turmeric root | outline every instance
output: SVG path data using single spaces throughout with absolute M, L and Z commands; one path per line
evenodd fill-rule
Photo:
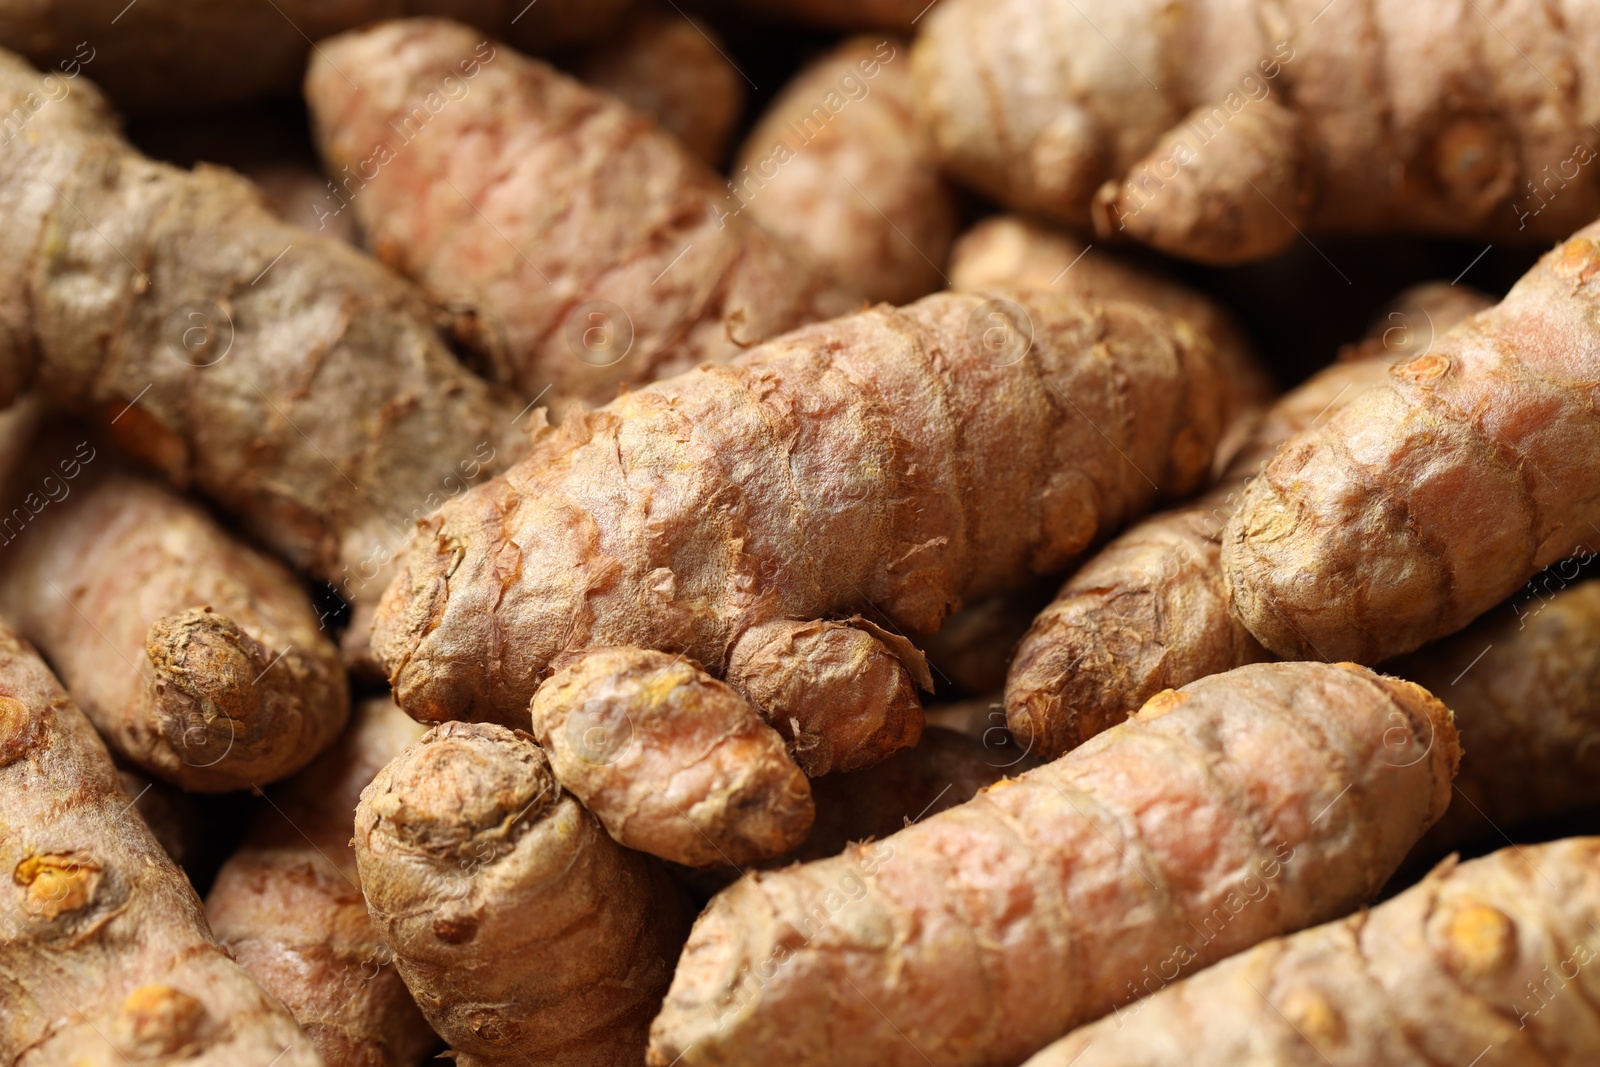
M 1600 947 L 1596 932 L 1600 917 L 1600 839 L 1588 837 L 1503 850 L 1468 863 L 1444 862 L 1419 884 L 1368 912 L 1268 942 L 1163 989 L 1128 1009 L 1077 1031 L 1029 1060 L 1026 1067 L 1162 1067 L 1179 1062 L 1197 1067 L 1227 1067 L 1247 1063 L 1313 1067 L 1380 1064 L 1407 1067 L 1477 1063 L 1485 1067 L 1538 1063 L 1559 1067 L 1581 1067 L 1600 1059 L 1600 1022 L 1591 963 Z
M 1600 454 L 1600 423 L 1594 416 L 1594 382 L 1600 378 L 1600 335 L 1594 310 L 1600 305 L 1593 278 L 1600 270 L 1600 225 L 1590 226 L 1543 257 L 1499 305 L 1466 320 L 1434 341 L 1430 353 L 1392 369 L 1385 383 L 1351 400 L 1341 411 L 1290 439 L 1246 491 L 1223 536 L 1223 565 L 1235 608 L 1260 643 L 1281 656 L 1380 661 L 1457 630 L 1510 595 L 1534 574 L 1600 537 L 1600 481 L 1594 477 L 1594 457 Z
M 0 626 L 0 801 L 6 833 L 0 836 L 0 863 L 10 873 L 0 915 L 0 986 L 6 989 L 4 1026 L 0 1026 L 0 1060 L 18 1067 L 99 1066 L 178 1061 L 199 1067 L 321 1067 L 322 1061 L 280 1005 L 256 986 L 211 938 L 190 883 L 156 842 L 121 786 L 109 755 L 84 717 L 30 647 Z
M 1450 808 L 1418 845 L 1416 853 L 1429 862 L 1475 839 L 1493 838 L 1523 823 L 1572 815 L 1600 805 L 1600 580 L 1587 580 L 1568 586 L 1560 572 L 1554 572 L 1555 592 L 1525 592 L 1458 633 L 1390 663 L 1385 667 L 1450 699 L 1465 752 Z
M 1374 892 L 1448 803 L 1458 750 L 1449 712 L 1422 688 L 1351 665 L 1294 663 L 1249 665 L 1157 696 L 1134 717 L 1052 764 L 990 787 L 970 802 L 834 859 L 746 877 L 714 899 L 695 925 L 662 1012 L 651 1029 L 651 1064 L 746 1064 L 760 1058 L 796 1065 L 998 1065 L 1014 1063 L 1076 1025 L 1114 1008 L 1152 967 L 1192 971 L 1268 937 L 1347 913 Z
M 656 1011 L 687 928 L 688 904 L 657 862 L 614 844 L 596 819 L 561 791 L 532 737 L 491 724 L 449 723 L 431 730 L 382 770 L 362 794 L 356 817 L 355 850 L 369 910 L 415 1000 L 464 1067 L 536 1063 L 562 1067 L 610 1067 L 642 1063 L 649 1020 Z
M 441 20 L 393 21 L 321 43 L 307 76 L 306 90 L 321 151 L 371 244 L 382 258 L 419 280 L 441 306 L 463 309 L 458 330 L 496 375 L 531 400 L 545 393 L 603 402 L 614 396 L 619 383 L 645 381 L 737 353 L 744 347 L 809 321 L 845 312 L 861 301 L 790 255 L 781 242 L 732 212 L 721 179 L 653 124 L 624 105 L 463 26 Z
M 632 9 L 616 32 L 574 61 L 572 72 L 590 86 L 612 93 L 634 110 L 650 116 L 707 165 L 720 166 L 727 155 L 730 139 L 740 118 L 746 94 L 746 78 L 733 64 L 716 32 L 699 19 L 662 7 L 643 4 Z
M 197 798 L 173 786 L 124 767 L 117 767 L 118 779 L 124 793 L 132 799 L 135 807 L 162 849 L 185 873 L 193 884 L 198 879 L 189 867 L 198 861 L 204 849 L 204 827 L 196 806 Z
M 1141 268 L 1059 231 L 1020 216 L 1002 215 L 984 219 L 963 233 L 953 246 L 947 270 L 951 288 L 974 291 L 1002 288 L 1045 289 L 1091 299 L 1132 301 L 1184 319 L 1210 340 L 1232 384 L 1234 397 L 1229 425 L 1248 426 L 1239 416 L 1270 401 L 1275 389 L 1241 327 L 1224 307 L 1205 295 L 1150 269 Z
M 1175 255 L 1212 263 L 1236 263 L 1273 255 L 1311 231 L 1414 232 L 1538 242 L 1561 237 L 1600 213 L 1592 105 L 1580 90 L 1592 77 L 1596 26 L 1581 5 L 1551 3 L 1512 18 L 1488 14 L 1472 0 L 1362 8 L 1330 18 L 1319 1 L 1174 7 L 1161 0 L 945 0 L 927 13 L 914 57 L 923 109 L 945 165 L 953 174 L 1006 204 L 1109 237 L 1123 234 Z
M 1377 323 L 1367 341 L 1270 407 L 1215 488 L 1191 504 L 1148 518 L 1116 538 L 1073 575 L 1020 641 L 1005 685 L 1009 728 L 1029 751 L 1051 759 L 1125 718 L 1157 692 L 1269 656 L 1231 609 L 1221 565 L 1223 527 L 1243 496 L 1245 484 L 1290 436 L 1325 419 L 1368 389 L 1382 384 L 1393 364 L 1420 356 L 1450 326 L 1493 302 L 1486 295 L 1438 283 L 1410 290 Z
M 773 102 L 746 139 L 732 170 L 734 210 L 741 211 L 871 300 L 902 304 L 943 287 L 943 266 L 960 218 L 955 192 L 940 175 L 926 133 L 915 120 L 907 41 L 859 36 L 836 47 L 802 69 Z
M 119 758 L 192 792 L 225 792 L 278 780 L 303 767 L 337 736 L 349 714 L 348 688 L 338 651 L 323 632 L 309 597 L 286 567 L 234 538 L 198 507 L 161 486 L 112 468 L 117 461 L 61 425 L 30 435 L 34 460 L 9 473 L 3 490 L 5 551 L 0 552 L 0 611 L 50 658 L 75 699 Z M 2 417 L 8 422 L 32 420 L 21 408 Z
M 346 734 L 301 773 L 269 793 L 270 802 L 241 846 L 223 866 L 206 900 L 206 916 L 217 939 L 259 985 L 284 1003 L 330 1067 L 416 1067 L 438 1041 L 393 966 L 392 955 L 369 918 L 349 834 L 360 792 L 384 766 L 426 731 L 385 697 L 362 701 Z
M 600 648 L 583 653 L 541 685 L 532 703 L 533 731 L 548 757 L 556 778 L 597 816 L 616 841 L 691 867 L 740 866 L 789 851 L 803 841 L 814 817 L 810 785 L 779 737 L 741 695 L 681 656 L 630 648 Z
M 598 41 L 611 30 L 630 0 L 540 0 L 535 4 L 498 0 L 273 0 L 269 3 L 214 6 L 185 0 L 140 0 L 135 6 L 110 0 L 0 0 L 0 46 L 21 52 L 40 67 L 86 72 L 103 86 L 121 110 L 144 112 L 246 101 L 294 92 L 317 40 L 368 22 L 409 14 L 450 16 L 477 25 L 530 51 L 549 51 Z
M 380 610 L 372 636 L 403 708 L 423 720 L 526 721 L 528 702 L 559 656 L 607 645 L 685 654 L 744 694 L 814 772 L 866 766 L 915 741 L 921 724 L 913 683 L 926 669 L 901 633 L 934 631 L 963 596 L 986 596 L 1063 566 L 1097 538 L 1168 493 L 1191 491 L 1203 478 L 1220 428 L 1220 382 L 1208 348 L 1186 324 L 1129 304 L 1086 305 L 1069 298 L 941 294 L 901 310 L 885 307 L 797 331 L 726 366 L 705 368 L 644 387 L 544 435 L 524 462 L 427 518 Z M 828 621 L 868 609 L 896 632 L 857 619 Z
M 143 159 L 123 141 L 96 90 L 82 77 L 48 100 L 37 72 L 0 53 L 0 112 L 44 101 L 0 156 L 0 289 L 14 297 L 0 304 L 0 402 L 31 382 L 53 404 L 95 419 L 180 487 L 193 487 L 238 519 L 247 532 L 304 570 L 335 584 L 363 618 L 386 581 L 387 567 L 414 520 L 523 447 L 528 418 L 514 424 L 523 405 L 491 397 L 488 385 L 461 367 L 435 331 L 430 310 L 410 286 L 342 242 L 311 235 L 269 214 L 249 184 L 213 167 L 187 172 Z

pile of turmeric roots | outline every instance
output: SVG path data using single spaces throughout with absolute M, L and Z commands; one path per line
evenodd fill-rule
M 1600 17 L 1590 3 L 1075 0 L 513 0 L 0 0 L 0 876 L 0 1067 L 412 1067 L 443 1054 L 464 1067 L 1235 1067 L 1246 1064 L 1590 1067 L 1600 1060 L 1600 461 Z

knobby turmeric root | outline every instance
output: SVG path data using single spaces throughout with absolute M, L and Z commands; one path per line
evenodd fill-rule
M 1488 1067 L 1517 1064 L 1581 1067 L 1600 1059 L 1600 1016 L 1593 962 L 1600 950 L 1600 837 L 1507 848 L 1469 863 L 1444 862 L 1419 884 L 1368 912 L 1262 944 L 1071 1035 L 1029 1060 L 1026 1067 L 1162 1067 L 1179 1062 L 1201 1067 L 1267 1063 L 1289 1067 L 1340 1067 L 1375 1064 L 1410 1067 L 1477 1062 Z
M 599 41 L 613 28 L 630 0 L 416 0 L 273 0 L 269 3 L 216 6 L 184 0 L 140 0 L 135 6 L 108 0 L 0 0 L 0 46 L 21 52 L 40 67 L 87 73 L 105 88 L 120 109 L 142 112 L 193 108 L 198 98 L 208 104 L 241 102 L 294 92 L 317 40 L 378 19 L 409 15 L 443 15 L 473 23 L 530 51 L 549 51 Z
M 1600 805 L 1600 581 L 1586 580 L 1571 586 L 1558 570 L 1550 574 L 1552 589 L 1525 592 L 1461 632 L 1387 664 L 1386 669 L 1420 684 L 1450 700 L 1465 751 L 1450 808 L 1419 844 L 1415 853 L 1429 863 L 1476 838 L 1500 840 L 1500 834 L 1526 822 L 1572 815 Z
M 1422 688 L 1350 664 L 1254 664 L 1159 695 L 1133 717 L 1056 762 L 986 789 L 972 801 L 830 860 L 750 875 L 716 897 L 695 925 L 650 1042 L 655 1067 L 756 1062 L 993 1067 L 1014 1063 L 1070 1029 L 1131 999 L 1158 968 L 1168 981 L 1269 937 L 1344 914 L 1375 893 L 1422 832 L 1445 810 L 1459 752 L 1449 712 Z
M 657 861 L 617 846 L 595 818 L 561 790 L 531 736 L 491 724 L 449 723 L 431 730 L 383 769 L 361 795 L 353 845 L 370 912 L 416 1002 L 465 1067 L 535 1063 L 564 1067 L 611 1067 L 643 1063 L 648 1023 L 659 1005 L 688 924 L 688 903 Z
M 384 766 L 426 731 L 385 697 L 361 701 L 347 734 L 298 775 L 269 793 L 271 801 L 239 848 L 222 867 L 205 901 L 207 919 L 218 940 L 254 980 L 284 1004 L 331 1067 L 416 1067 L 439 1042 L 393 966 L 393 956 L 370 919 L 360 887 L 350 833 L 360 792 Z
M 281 1006 L 254 984 L 210 937 L 200 904 L 183 873 L 166 857 L 121 786 L 109 755 L 92 728 L 30 647 L 0 625 L 0 823 L 0 863 L 9 874 L 0 908 L 0 983 L 6 990 L 0 1058 L 16 1067 L 125 1067 L 128 1063 L 180 1062 L 197 1067 L 321 1067 L 323 1062 Z
M 914 115 L 908 41 L 865 35 L 845 42 L 805 66 L 784 88 L 746 138 L 731 172 L 730 208 L 750 217 L 871 300 L 905 304 L 944 286 L 942 270 L 961 215 L 954 190 L 940 174 L 927 136 Z
M 1493 302 L 1485 294 L 1437 283 L 1409 290 L 1378 320 L 1367 340 L 1345 351 L 1340 360 L 1279 400 L 1261 417 L 1216 487 L 1192 503 L 1143 520 L 1111 542 L 1067 580 L 1056 599 L 1040 613 L 1018 645 L 1006 685 L 1007 718 L 1012 731 L 1030 752 L 1051 759 L 1125 718 L 1157 692 L 1269 656 L 1233 611 L 1221 564 L 1223 528 L 1244 495 L 1244 487 L 1290 436 L 1322 421 L 1386 379 L 1392 366 L 1426 355 L 1434 341 L 1451 326 Z
M 1435 340 L 1428 354 L 1392 369 L 1383 385 L 1361 394 L 1330 417 L 1291 438 L 1247 489 L 1223 536 L 1223 565 L 1236 610 L 1260 643 L 1281 656 L 1377 662 L 1459 629 L 1513 593 L 1530 577 L 1600 536 L 1600 481 L 1594 477 L 1594 457 L 1600 454 L 1600 423 L 1595 410 L 1595 382 L 1600 379 L 1600 281 L 1600 225 L 1592 225 L 1544 256 L 1498 306 L 1470 318 Z
M 333 211 L 348 203 L 378 255 L 420 281 L 438 303 L 459 310 L 458 331 L 493 373 L 531 400 L 545 394 L 605 402 L 623 382 L 647 381 L 711 360 L 725 360 L 750 345 L 810 321 L 849 311 L 861 301 L 789 253 L 782 242 L 732 212 L 722 179 L 649 121 L 606 93 L 599 93 L 470 29 L 441 19 L 391 21 L 321 43 L 305 84 L 319 146 L 340 189 Z
M 588 85 L 611 93 L 635 110 L 653 118 L 701 160 L 714 167 L 722 165 L 746 98 L 746 76 L 728 58 L 721 37 L 701 20 L 656 4 L 639 4 L 631 10 L 615 33 L 580 56 L 573 64 L 572 72 Z
M 208 166 L 189 172 L 149 161 L 125 143 L 96 89 L 80 77 L 57 99 L 27 64 L 0 52 L 0 114 L 37 107 L 0 157 L 0 290 L 14 297 L 0 304 L 0 402 L 31 384 L 54 405 L 92 417 L 179 487 L 193 487 L 237 518 L 246 531 L 302 569 L 333 583 L 365 618 L 414 520 L 520 450 L 526 436 L 521 404 L 491 397 L 488 385 L 462 368 L 434 330 L 431 312 L 412 287 L 342 241 L 316 237 L 271 215 L 247 182 Z
M 1004 203 L 1109 237 L 1126 235 L 1173 254 L 1211 263 L 1237 263 L 1279 253 L 1307 231 L 1418 232 L 1541 242 L 1563 236 L 1600 213 L 1600 181 L 1593 139 L 1594 103 L 1585 95 L 1600 27 L 1582 3 L 1550 3 L 1509 18 L 1469 0 L 1369 6 L 1334 14 L 1319 0 L 1173 6 L 1162 0 L 941 0 L 922 21 L 915 59 L 924 113 L 948 170 Z
M 31 433 L 32 404 L 0 416 L 7 432 L 18 431 L 27 439 L 30 458 L 3 476 L 0 563 L 0 612 L 51 660 L 76 701 L 119 757 L 188 791 L 225 792 L 279 780 L 304 766 L 338 736 L 349 714 L 348 687 L 337 649 L 323 631 L 309 597 L 289 568 L 233 537 L 203 510 L 168 489 L 121 470 L 109 450 L 57 423 Z
M 724 367 L 708 367 L 639 389 L 540 438 L 527 460 L 427 519 L 381 609 L 372 635 L 402 706 L 419 719 L 527 722 L 529 700 L 560 656 L 604 646 L 683 653 L 740 691 L 792 744 L 799 762 L 812 773 L 863 767 L 916 740 L 921 716 L 914 683 L 929 681 L 920 656 L 898 632 L 933 632 L 963 597 L 992 594 L 1063 566 L 1104 534 L 1164 496 L 1190 491 L 1203 480 L 1220 429 L 1222 385 L 1208 347 L 1187 324 L 1132 305 L 1083 303 L 1069 298 L 943 294 L 900 310 L 886 307 L 799 330 Z M 870 610 L 893 630 L 849 616 Z

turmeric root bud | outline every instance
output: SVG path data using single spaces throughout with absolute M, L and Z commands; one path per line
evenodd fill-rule
M 797 762 L 810 777 L 862 769 L 882 761 L 901 748 L 915 745 L 922 731 L 922 710 L 915 688 L 933 689 L 925 658 L 909 642 L 859 619 L 844 622 L 779 620 L 748 630 L 732 649 L 727 680 L 746 694 L 772 726 L 791 744 Z
M 554 775 L 595 814 L 618 843 L 690 866 L 741 866 L 790 851 L 803 841 L 815 815 L 809 783 L 778 737 L 740 694 L 681 656 L 633 648 L 599 648 L 584 653 L 545 682 L 532 701 L 534 732 L 548 755 Z
M 360 880 L 372 918 L 395 953 L 396 966 L 435 1030 L 453 1047 L 461 1067 L 537 1062 L 565 1067 L 609 1067 L 643 1060 L 647 1027 L 661 1000 L 687 926 L 687 903 L 656 861 L 615 845 L 595 818 L 564 793 L 531 736 L 491 724 L 451 723 L 432 729 L 387 766 L 363 792 L 356 816 L 355 841 Z

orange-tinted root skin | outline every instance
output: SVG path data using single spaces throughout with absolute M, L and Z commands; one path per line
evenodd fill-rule
M 1191 491 L 1203 482 L 1221 427 L 1223 385 L 1208 345 L 1185 323 L 1133 305 L 1050 296 L 939 294 L 902 309 L 884 307 L 796 331 L 725 366 L 711 366 L 641 388 L 594 412 L 576 414 L 538 439 L 530 456 L 505 476 L 461 495 L 425 521 L 380 609 L 372 635 L 401 705 L 419 719 L 526 722 L 528 703 L 558 657 L 593 647 L 624 646 L 685 654 L 720 678 L 744 636 L 769 623 L 868 616 L 883 623 L 873 642 L 849 641 L 886 700 L 903 703 L 905 688 L 887 668 L 898 634 L 932 633 L 964 597 L 982 597 L 1058 569 L 1161 498 Z M 848 730 L 906 740 L 920 720 L 893 726 L 894 713 L 845 715 Z M 824 682 L 842 682 L 830 658 Z M 921 662 L 908 648 L 899 666 Z
M 921 109 L 948 172 L 1006 205 L 1097 234 L 1097 242 L 1137 240 L 1180 257 L 1218 264 L 1252 261 L 1283 251 L 1309 232 L 1413 232 L 1529 243 L 1558 239 L 1600 214 L 1600 180 L 1591 125 L 1600 115 L 1593 93 L 1600 20 L 1588 4 L 1567 0 L 1487 14 L 1475 0 L 1364 6 L 1335 20 L 1317 0 L 1247 0 L 1223 6 L 1148 0 L 942 0 L 921 19 L 913 58 Z
M 1566 585 L 1557 569 L 1548 588 L 1515 598 L 1455 635 L 1387 664 L 1385 669 L 1449 696 L 1465 752 L 1450 809 L 1419 843 L 1415 856 L 1433 863 L 1450 850 L 1480 840 L 1499 840 L 1500 831 L 1536 820 L 1572 816 L 1600 805 L 1600 580 Z
M 463 310 L 457 329 L 495 376 L 509 382 L 530 400 L 546 393 L 603 403 L 616 395 L 619 383 L 648 381 L 709 361 L 725 361 L 749 346 L 797 326 L 859 307 L 861 300 L 790 254 L 782 242 L 747 221 L 721 178 L 643 114 L 465 26 L 441 20 L 419 19 L 384 23 L 321 43 L 305 83 L 320 149 L 332 171 L 374 174 L 349 199 L 370 244 L 382 258 L 419 280 L 438 304 Z M 417 111 L 432 95 L 441 107 Z
M 942 268 L 961 217 L 955 191 L 940 174 L 927 133 L 915 118 L 909 42 L 876 34 L 848 40 L 805 66 L 786 86 L 748 135 L 730 173 L 734 190 L 752 219 L 871 300 L 904 304 L 945 286 Z
M 1446 861 L 1414 887 L 1368 912 L 1264 943 L 1069 1036 L 1027 1061 L 1026 1067 L 1163 1067 L 1176 1063 L 1205 1067 L 1270 1064 L 1286 1067 L 1428 1067 L 1457 1063 L 1582 1067 L 1600 1061 L 1600 984 L 1593 973 L 1600 908 L 1600 837 L 1508 848 L 1468 863 Z
M 691 867 L 741 866 L 790 851 L 804 839 L 815 815 L 809 783 L 780 738 L 741 694 L 679 655 L 629 648 L 603 648 L 586 651 L 542 684 L 532 703 L 533 729 L 559 782 L 599 819 L 618 843 Z
M 1128 716 L 1158 691 L 1270 657 L 1232 609 L 1221 565 L 1223 529 L 1245 494 L 1245 487 L 1290 436 L 1325 419 L 1387 378 L 1390 366 L 1424 356 L 1447 329 L 1494 302 L 1477 291 L 1435 283 L 1408 289 L 1377 322 L 1368 338 L 1344 351 L 1340 360 L 1280 399 L 1250 422 L 1250 432 L 1217 485 L 1197 501 L 1143 520 L 1112 541 L 1072 576 L 1018 644 L 1005 690 L 1009 725 L 1020 742 L 1033 753 L 1051 759 Z
M 214 105 L 293 95 L 303 75 L 311 42 L 375 20 L 411 14 L 448 16 L 478 25 L 529 51 L 548 52 L 599 41 L 612 31 L 630 0 L 500 0 L 274 0 L 271 4 L 210 6 L 181 0 L 141 0 L 132 9 L 111 0 L 0 0 L 0 46 L 21 52 L 42 68 L 81 73 L 104 87 L 119 110 L 145 113 L 194 108 L 197 100 Z
M 0 155 L 0 292 L 0 382 L 30 385 L 53 405 L 95 419 L 128 449 L 178 485 L 210 498 L 251 536 L 300 568 L 329 581 L 366 616 L 387 580 L 387 568 L 417 518 L 517 454 L 527 441 L 521 403 L 499 396 L 459 364 L 434 328 L 432 312 L 409 284 L 339 239 L 315 236 L 271 214 L 248 183 L 217 167 L 185 171 L 143 158 L 129 146 L 87 72 L 35 113 Z M 0 52 L 0 114 L 9 114 L 42 88 L 42 76 L 14 57 Z
M 918 740 L 923 719 L 917 689 L 932 690 L 932 678 L 922 654 L 907 640 L 857 617 L 848 622 L 779 620 L 746 630 L 732 651 L 727 670 L 728 679 L 750 698 L 765 719 L 789 742 L 802 769 L 811 777 L 870 766 Z
M 1423 689 L 1355 666 L 1296 663 L 1250 665 L 1155 697 L 1139 714 L 1057 761 L 990 787 L 971 801 L 829 860 L 749 875 L 716 897 L 697 922 L 652 1035 L 651 1064 L 732 1065 L 768 1059 L 795 1065 L 990 1067 L 1012 1064 L 1078 1025 L 1130 1000 L 1157 967 L 1185 974 L 1270 937 L 1345 914 L 1376 892 L 1420 834 L 1445 810 L 1459 753 L 1449 712 Z
M 689 906 L 658 861 L 615 844 L 598 820 L 561 789 L 533 737 L 495 725 L 450 723 L 432 729 L 383 769 L 363 792 L 356 815 L 354 848 L 370 915 L 418 1005 L 464 1067 L 499 1067 L 532 1062 L 553 1067 L 622 1067 L 643 1062 L 648 1023 L 657 1010 L 688 925 Z
M 370 916 L 359 883 L 350 830 L 360 792 L 383 767 L 426 731 L 385 697 L 359 703 L 350 729 L 312 764 L 270 793 L 272 800 L 236 852 L 224 863 L 206 899 L 206 917 L 216 937 L 252 978 L 287 1007 L 330 1067 L 417 1067 L 439 1042 L 402 981 Z
M 0 1020 L 0 1060 L 15 1067 L 124 1067 L 128 1064 L 181 1062 L 196 1067 L 322 1067 L 323 1061 L 280 1004 L 256 986 L 211 938 L 199 901 L 185 876 L 162 850 L 119 782 L 109 755 L 90 724 L 30 647 L 0 626 L 0 824 L 0 865 L 6 873 L 0 904 L 0 988 L 7 990 Z
M 652 118 L 706 164 L 715 167 L 723 163 L 745 101 L 747 82 L 725 53 L 727 46 L 715 31 L 700 20 L 665 7 L 642 4 L 632 9 L 616 32 L 578 58 L 571 69 L 587 85 L 613 94 L 634 110 Z
M 1223 535 L 1223 565 L 1236 610 L 1261 643 L 1280 656 L 1378 662 L 1457 630 L 1510 595 L 1536 572 L 1579 551 L 1593 553 L 1600 516 L 1600 483 L 1593 475 L 1600 439 L 1596 384 L 1600 379 L 1600 281 L 1600 226 L 1590 226 L 1545 255 L 1499 304 L 1437 337 L 1428 353 L 1393 368 L 1382 386 L 1365 392 L 1330 417 L 1291 438 L 1249 487 Z
M 344 669 L 300 581 L 283 565 L 233 537 L 202 509 L 158 484 L 99 468 L 116 462 L 79 439 L 54 433 L 34 441 L 47 463 L 59 452 L 79 474 L 68 481 L 53 462 L 45 474 L 25 468 L 9 479 L 5 498 L 18 506 L 48 478 L 61 499 L 48 503 L 0 554 L 0 611 L 53 661 L 70 692 L 118 756 L 191 792 L 225 792 L 273 782 L 300 769 L 336 738 L 349 716 L 349 698 Z
M 1244 430 L 1250 423 L 1243 417 L 1271 401 L 1276 390 L 1242 329 L 1228 310 L 1209 297 L 1163 275 L 1138 266 L 1046 224 L 1018 215 L 994 215 L 975 224 L 956 240 L 946 269 L 952 289 L 982 292 L 994 288 L 1048 289 L 1089 299 L 1130 301 L 1182 318 L 1210 340 L 1227 377 L 1231 394 L 1228 424 Z M 1225 444 L 1218 452 L 1230 455 L 1237 446 Z

